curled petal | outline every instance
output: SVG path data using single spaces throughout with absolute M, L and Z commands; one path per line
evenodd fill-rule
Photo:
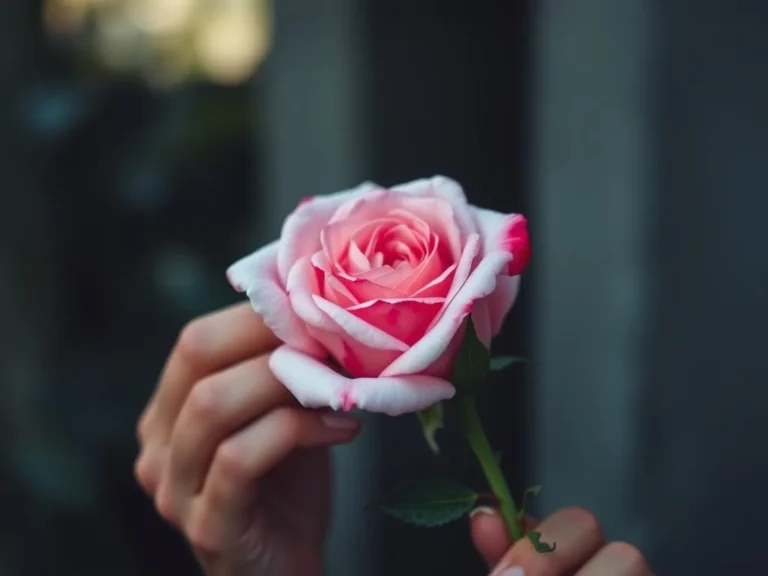
M 287 295 L 281 286 L 277 273 L 276 260 L 279 244 L 275 242 L 266 246 L 233 264 L 227 271 L 227 277 L 236 290 L 246 292 L 254 310 L 261 315 L 265 325 L 281 340 L 302 351 L 320 357 L 325 356 L 325 351 L 308 333 L 305 326 L 292 310 Z
M 501 250 L 507 251 L 512 257 L 508 266 L 504 273 L 510 276 L 518 276 L 523 272 L 531 257 L 531 249 L 529 233 L 527 229 L 527 221 L 525 217 L 519 214 L 503 214 L 493 211 L 475 207 L 470 207 L 481 233 L 483 240 L 483 253 L 488 254 L 494 251 Z
M 512 307 L 518 295 L 520 284 L 520 276 L 506 276 L 500 275 L 497 279 L 497 286 L 495 291 L 485 299 L 485 303 L 488 309 L 489 314 L 490 332 L 491 337 L 495 337 L 500 331 L 506 318 Z
M 276 378 L 286 386 L 302 405 L 312 408 L 330 407 L 336 410 L 350 410 L 354 408 L 396 416 L 421 410 L 437 402 L 451 398 L 455 393 L 454 387 L 445 380 L 429 376 L 404 376 L 348 379 L 317 360 L 283 345 L 270 356 L 270 367 Z
M 354 314 L 314 294 L 313 299 L 316 306 L 332 320 L 338 327 L 337 331 L 341 331 L 352 339 L 372 349 L 396 350 L 403 351 L 408 350 L 408 345 L 384 331 L 362 320 Z
M 389 334 L 408 345 L 412 345 L 420 339 L 425 333 L 435 315 L 443 308 L 444 298 L 424 298 L 422 299 L 406 299 L 376 300 L 368 302 L 349 308 L 348 311 L 369 325 L 377 326 Z
M 286 220 L 282 228 L 280 244 L 277 259 L 277 268 L 281 279 L 286 283 L 291 266 L 301 257 L 311 255 L 320 249 L 320 242 L 321 232 L 338 209 L 347 202 L 367 195 L 380 187 L 372 183 L 366 182 L 353 189 L 325 196 L 317 196 L 302 202 Z
M 402 374 L 411 374 L 423 372 L 443 355 L 468 314 L 472 311 L 475 301 L 492 294 L 496 287 L 498 274 L 509 264 L 510 256 L 507 252 L 498 251 L 485 257 L 478 265 L 449 304 L 439 319 L 423 338 L 406 351 L 382 372 L 382 376 L 392 376 Z

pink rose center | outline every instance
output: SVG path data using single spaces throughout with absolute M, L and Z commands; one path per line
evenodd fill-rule
M 423 336 L 444 307 L 446 298 L 451 287 L 460 251 L 459 233 L 450 204 L 440 199 L 422 200 L 391 195 L 383 198 L 363 201 L 349 209 L 349 213 L 325 226 L 321 235 L 322 250 L 313 255 L 311 260 L 316 272 L 318 295 L 343 308 L 373 326 L 410 346 Z

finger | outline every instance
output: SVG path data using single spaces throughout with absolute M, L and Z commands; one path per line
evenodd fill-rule
M 495 566 L 501 559 L 510 547 L 512 543 L 503 519 L 497 510 L 489 507 L 478 507 L 470 515 L 470 531 L 473 544 L 489 568 Z M 533 528 L 536 524 L 535 519 L 526 516 L 526 528 Z
M 504 521 L 498 512 L 492 508 L 486 507 L 474 509 L 470 516 L 470 530 L 472 543 L 480 554 L 486 564 L 491 567 L 496 565 L 510 547 L 511 543 Z
M 529 539 L 525 538 L 518 542 L 509 550 L 493 573 L 494 576 L 504 575 L 508 570 L 510 574 L 516 573 L 510 568 L 522 568 L 526 576 L 557 576 L 574 572 L 591 558 L 600 548 L 603 542 L 601 527 L 593 515 L 584 509 L 574 507 L 561 510 L 546 519 L 535 529 L 541 533 L 541 541 L 556 545 L 556 550 L 548 553 L 540 553 L 535 550 Z
M 288 390 L 274 378 L 268 366 L 269 356 L 264 355 L 246 361 L 199 381 L 192 389 L 180 413 L 171 437 L 169 462 L 163 478 L 161 490 L 169 490 L 175 499 L 185 502 L 201 489 L 217 446 L 244 425 L 281 404 L 289 404 L 293 398 Z
M 578 572 L 576 576 L 602 576 L 608 574 L 612 576 L 653 576 L 643 555 L 635 546 L 622 542 L 614 542 L 604 547 Z
M 195 319 L 183 329 L 165 368 L 156 392 L 139 421 L 139 435 L 144 445 L 148 442 L 166 443 L 169 439 L 177 416 L 193 384 L 210 374 L 253 356 L 267 352 L 279 345 L 279 341 L 263 323 L 260 316 L 253 311 L 249 304 L 244 303 Z
M 256 493 L 255 486 L 256 482 L 297 448 L 305 448 L 346 442 L 354 438 L 359 431 L 359 422 L 347 414 L 325 413 L 290 407 L 281 407 L 271 412 L 233 436 L 219 446 L 201 492 L 193 504 L 185 527 L 188 538 L 201 550 L 214 553 L 227 543 L 239 539 L 252 525 L 254 518 L 253 505 Z

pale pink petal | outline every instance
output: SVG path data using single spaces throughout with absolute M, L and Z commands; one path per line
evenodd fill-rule
M 399 283 L 393 286 L 396 289 L 407 294 L 412 294 L 429 284 L 432 281 L 440 277 L 445 269 L 445 264 L 439 249 L 440 245 L 439 240 L 436 236 L 435 239 L 433 249 L 422 261 L 416 269 Z
M 440 275 L 424 286 L 412 294 L 413 297 L 444 297 L 448 292 L 453 281 L 453 274 L 457 267 L 457 264 L 453 264 L 445 269 Z
M 301 257 L 310 255 L 320 249 L 320 239 L 321 231 L 327 224 L 337 210 L 345 203 L 367 195 L 380 188 L 373 183 L 367 182 L 353 189 L 329 195 L 313 197 L 301 203 L 293 213 L 289 215 L 283 225 L 277 259 L 277 266 L 281 280 L 286 283 L 290 267 Z
M 505 273 L 510 276 L 516 276 L 522 273 L 529 261 L 531 256 L 530 238 L 525 217 L 519 214 L 504 214 L 482 208 L 470 207 L 483 239 L 483 254 L 488 254 L 497 250 L 505 250 L 511 254 L 512 258 Z
M 411 376 L 349 379 L 335 372 L 326 365 L 284 345 L 271 354 L 269 365 L 276 378 L 286 386 L 302 405 L 311 408 L 331 407 L 336 410 L 350 410 L 354 408 L 396 416 L 421 410 L 455 395 L 455 388 L 445 380 L 428 376 Z
M 463 234 L 457 223 L 455 210 L 449 203 L 440 198 L 405 197 L 400 201 L 404 209 L 420 217 L 428 223 L 430 231 L 444 240 L 444 250 L 452 255 L 453 262 L 460 256 Z
M 419 340 L 423 336 L 435 315 L 442 309 L 444 302 L 443 298 L 426 298 L 421 299 L 377 300 L 350 307 L 348 311 L 368 324 L 375 326 L 410 346 Z
M 498 276 L 509 263 L 510 257 L 508 253 L 497 251 L 487 256 L 480 262 L 445 310 L 439 319 L 423 338 L 404 353 L 382 372 L 382 376 L 420 373 L 437 361 L 446 350 L 465 318 L 472 310 L 475 301 L 487 296 L 495 290 Z
M 360 303 L 381 298 L 401 298 L 407 295 L 388 287 L 375 283 L 379 277 L 386 273 L 386 266 L 372 272 L 374 279 L 370 280 L 362 277 L 354 278 L 345 274 L 338 274 L 337 278 L 355 297 Z
M 366 256 L 362 252 L 357 244 L 353 241 L 349 245 L 348 257 L 349 271 L 354 274 L 360 273 L 371 269 L 371 265 Z
M 502 276 L 497 279 L 497 287 L 495 291 L 485 299 L 489 312 L 491 332 L 491 336 L 496 336 L 500 331 L 506 318 L 514 303 L 518 294 L 520 285 L 520 276 Z
M 316 295 L 313 298 L 315 305 L 337 325 L 341 331 L 354 340 L 370 348 L 377 349 L 405 351 L 409 348 L 405 343 L 380 329 L 363 321 L 352 313 Z
M 318 356 L 324 356 L 324 350 L 308 333 L 304 324 L 291 309 L 287 294 L 281 286 L 277 271 L 276 258 L 278 251 L 278 243 L 274 242 L 233 264 L 227 271 L 227 275 L 234 288 L 241 292 L 245 290 L 254 310 L 261 315 L 265 325 L 281 340 L 302 351 Z
M 449 202 L 454 210 L 454 216 L 464 236 L 478 231 L 475 223 L 469 211 L 470 206 L 462 188 L 455 180 L 440 175 L 427 179 L 422 179 L 392 187 L 393 190 L 401 191 L 418 196 L 436 196 Z

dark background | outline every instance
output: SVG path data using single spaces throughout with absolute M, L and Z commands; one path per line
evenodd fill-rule
M 768 137 L 768 5 L 757 0 L 513 2 L 508 0 L 443 1 L 281 0 L 266 12 L 275 36 L 266 60 L 236 83 L 197 74 L 165 87 L 152 82 L 152 54 L 133 70 L 114 70 L 100 55 L 94 26 L 62 36 L 45 27 L 41 0 L 13 0 L 0 4 L 0 398 L 0 576 L 179 575 L 198 573 L 181 538 L 162 522 L 132 479 L 135 422 L 179 329 L 192 317 L 237 301 L 222 273 L 233 260 L 278 234 L 280 221 L 300 197 L 342 189 L 369 178 L 386 185 L 439 173 L 459 179 L 473 204 L 530 215 L 535 257 L 519 300 L 495 349 L 533 358 L 530 367 L 499 379 L 483 399 L 484 416 L 516 495 L 531 483 L 546 485 L 537 505 L 541 515 L 568 504 L 588 506 L 604 520 L 607 537 L 641 545 L 659 575 L 761 574 L 768 471 L 760 440 L 768 430 L 766 212 Z M 367 418 L 364 438 L 338 453 L 339 497 L 329 556 L 329 574 L 484 574 L 485 569 L 468 543 L 465 522 L 430 531 L 401 527 L 364 508 L 385 487 L 438 466 L 475 485 L 483 481 L 461 439 L 445 432 L 446 455 L 435 461 L 424 446 L 413 419 Z

